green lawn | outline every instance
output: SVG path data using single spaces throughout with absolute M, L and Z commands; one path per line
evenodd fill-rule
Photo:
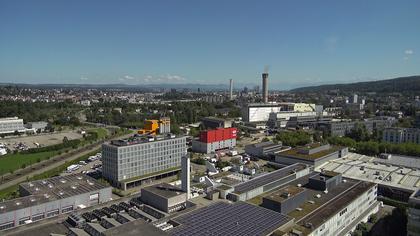
M 9 154 L 2 157 L 0 157 L 0 175 L 3 175 L 10 172 L 10 171 L 14 171 L 21 168 L 23 164 L 24 165 L 29 166 L 30 164 L 34 164 L 38 162 L 38 161 L 42 161 L 47 159 L 56 155 L 58 155 L 59 151 L 50 151 L 46 152 L 35 153 L 25 154 L 19 153 L 13 154 Z
M 95 128 L 97 129 L 88 130 L 91 131 L 96 132 L 98 135 L 98 139 L 102 139 L 106 137 L 108 133 L 107 129 L 103 128 Z

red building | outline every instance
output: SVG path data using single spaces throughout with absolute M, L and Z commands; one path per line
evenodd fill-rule
M 223 149 L 228 149 L 236 146 L 237 128 L 219 128 L 214 130 L 209 130 L 200 132 L 199 140 L 193 140 L 192 150 L 195 152 L 207 153 L 211 153 Z

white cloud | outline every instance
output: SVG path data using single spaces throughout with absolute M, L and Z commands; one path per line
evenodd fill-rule
M 404 54 L 409 55 L 415 54 L 413 53 L 415 52 L 411 49 L 408 49 L 404 51 Z
M 132 80 L 136 79 L 132 76 L 126 75 L 125 74 L 124 79 L 128 80 Z
M 84 76 L 82 76 L 81 75 L 80 80 L 84 81 L 88 80 L 88 78 Z
M 165 74 L 165 75 L 156 76 L 148 75 L 140 79 L 139 82 L 150 83 L 178 83 L 186 81 L 186 78 L 183 77 L 178 75 Z

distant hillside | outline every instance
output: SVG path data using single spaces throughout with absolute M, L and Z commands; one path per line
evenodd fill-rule
M 337 84 L 314 86 L 298 88 L 291 90 L 291 92 L 324 92 L 330 90 L 339 90 L 343 92 L 420 92 L 420 76 L 412 76 L 408 77 L 402 77 L 391 79 L 376 81 L 363 82 L 344 84 Z

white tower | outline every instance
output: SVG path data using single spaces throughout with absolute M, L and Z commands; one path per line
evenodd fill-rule
M 188 153 L 187 155 L 182 157 L 181 160 L 181 178 L 182 184 L 181 182 L 182 191 L 186 192 L 187 196 L 187 200 L 190 199 L 190 159 Z

